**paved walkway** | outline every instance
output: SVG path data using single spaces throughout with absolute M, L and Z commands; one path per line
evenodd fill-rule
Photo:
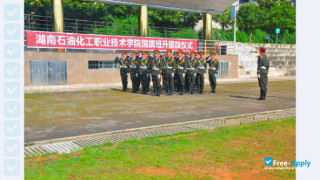
M 146 137 L 150 137 L 164 135 L 168 135 L 183 132 L 187 132 L 206 129 L 213 129 L 219 127 L 223 127 L 249 123 L 269 120 L 295 116 L 296 112 L 295 107 L 294 109 L 290 109 L 248 114 L 243 115 L 235 117 L 225 117 L 217 118 L 186 122 L 159 125 L 139 128 L 117 131 L 87 135 L 65 138 L 41 141 L 36 142 L 30 146 L 25 147 L 25 156 L 27 157 L 36 156 L 48 153 L 68 153 L 80 150 L 85 147 L 104 144 L 108 142 L 116 143 L 127 140 L 132 139 L 141 139 Z
M 101 90 L 115 88 L 119 88 L 122 86 L 121 83 L 106 83 L 102 84 L 76 84 L 68 85 L 48 86 L 25 86 L 24 91 L 29 94 L 30 93 L 36 93 L 55 92 L 64 92 L 73 91 L 94 90 Z M 257 78 L 247 78 L 243 79 L 237 78 L 239 79 L 218 79 L 217 82 L 218 84 L 239 83 L 244 83 L 257 82 Z M 290 76 L 288 77 L 271 77 L 270 76 L 269 81 L 281 81 L 294 80 L 297 78 L 294 76 Z M 128 83 L 128 87 L 131 88 L 131 83 Z M 210 83 L 207 79 L 206 84 Z

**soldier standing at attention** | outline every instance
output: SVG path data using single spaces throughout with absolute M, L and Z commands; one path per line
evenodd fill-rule
M 166 52 L 167 53 L 167 57 L 164 62 L 165 62 L 164 67 L 165 65 L 166 73 L 165 71 L 166 81 L 167 87 L 166 88 L 168 92 L 168 95 L 172 95 L 173 87 L 173 81 L 175 69 L 176 68 L 175 65 L 176 65 L 174 56 L 172 56 L 172 52 L 169 48 Z
M 174 91 L 177 92 L 179 91 L 178 80 L 179 75 L 178 74 L 178 69 L 176 68 L 174 72 Z M 177 51 L 174 55 L 174 57 L 176 60 L 178 56 Z
M 162 57 L 161 55 L 162 66 L 163 64 L 162 77 L 162 90 L 163 90 L 167 93 L 166 85 L 165 82 L 166 84 L 166 80 L 165 77 L 166 79 L 165 73 L 166 69 L 165 65 L 165 61 L 167 57 L 167 53 L 165 53 Z
M 140 61 L 140 69 L 139 73 L 141 77 L 142 85 L 142 92 L 143 94 L 147 94 L 148 83 L 148 79 L 147 79 L 149 74 L 149 70 L 151 65 L 149 64 L 151 64 L 149 59 L 149 55 L 148 53 L 144 51 L 142 54 L 142 59 Z
M 218 71 L 219 65 L 217 58 L 216 60 L 215 57 L 216 54 L 213 50 L 210 54 L 210 57 L 208 61 L 209 69 L 209 79 L 211 88 L 211 92 L 214 93 L 216 92 L 216 79 L 218 75 Z
M 152 68 L 151 65 L 150 65 L 148 70 L 147 73 L 148 71 L 147 78 L 147 92 L 149 92 L 151 79 Z M 150 64 L 152 64 L 151 63 L 153 56 L 152 58 L 148 52 L 147 51 L 149 60 Z
M 267 88 L 268 78 L 269 62 L 268 58 L 265 54 L 266 48 L 262 47 L 260 49 L 260 54 L 258 57 L 258 65 L 257 70 L 258 80 L 260 88 L 260 98 L 257 100 L 266 100 Z
M 116 65 L 117 63 L 120 64 L 120 71 L 121 79 L 122 83 L 123 91 L 126 91 L 127 89 L 128 79 L 130 63 L 130 58 L 131 57 L 127 56 L 127 52 L 123 51 L 121 56 L 117 56 L 115 60 Z
M 187 93 L 185 92 L 190 92 L 190 88 L 188 82 L 187 84 L 188 80 L 188 77 L 186 72 L 185 81 L 185 91 L 183 92 Z M 188 67 L 188 63 L 190 58 L 190 55 L 187 51 L 187 53 L 185 53 L 185 59 Z
M 193 51 L 190 51 L 190 57 L 187 64 L 187 73 L 186 78 L 187 76 L 186 83 L 187 84 L 188 84 L 190 94 L 194 94 L 195 88 L 196 70 L 197 72 L 198 64 L 199 64 L 195 56 L 197 54 Z
M 161 88 L 160 81 L 161 80 L 160 78 L 162 71 L 163 66 L 163 62 L 160 56 L 160 51 L 156 50 L 154 50 L 154 57 L 152 63 L 152 73 L 153 91 L 153 95 L 156 96 L 160 96 L 160 92 Z
M 198 85 L 199 93 L 203 94 L 204 84 L 205 76 L 207 68 L 207 61 L 206 61 L 204 52 L 200 52 L 199 55 L 200 53 L 199 64 L 197 74 L 197 79 L 199 86 Z
M 130 75 L 132 83 L 132 91 L 133 93 L 137 93 L 137 91 L 139 91 L 140 80 L 139 73 L 139 66 L 140 62 L 138 56 L 137 57 L 138 53 L 134 51 L 132 53 L 131 62 L 130 71 Z
M 180 92 L 180 95 L 182 95 L 184 94 L 185 82 L 185 77 L 187 69 L 187 59 L 183 56 L 183 52 L 180 50 L 178 50 L 177 55 L 176 61 L 176 65 L 177 69 L 176 67 L 178 74 L 178 80 L 177 84 Z

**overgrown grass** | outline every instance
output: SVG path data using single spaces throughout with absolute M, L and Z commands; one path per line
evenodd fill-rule
M 291 170 L 276 170 L 274 171 L 264 170 L 264 157 L 272 157 L 281 161 L 290 161 L 295 159 L 295 117 L 273 120 L 230 127 L 224 127 L 213 130 L 208 130 L 189 133 L 182 133 L 174 135 L 157 137 L 146 138 L 142 140 L 131 140 L 117 144 L 108 143 L 104 145 L 85 148 L 81 151 L 69 154 L 59 154 L 26 159 L 25 164 L 25 178 L 28 179 L 139 179 L 195 179 L 199 178 L 208 179 L 281 179 L 295 179 L 295 171 Z

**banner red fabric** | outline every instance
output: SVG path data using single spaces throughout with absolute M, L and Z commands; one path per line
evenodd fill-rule
M 48 48 L 62 48 L 85 49 L 92 49 L 129 50 L 152 50 L 156 49 L 161 50 L 159 51 L 168 49 L 175 50 L 181 49 L 183 51 L 188 51 L 192 50 L 197 51 L 197 40 L 190 39 L 180 39 L 158 38 L 135 37 L 123 36 L 95 35 L 87 34 L 62 33 L 50 32 L 30 31 L 26 31 L 27 41 L 27 47 Z

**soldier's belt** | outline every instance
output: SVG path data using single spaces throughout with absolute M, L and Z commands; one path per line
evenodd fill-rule
M 173 69 L 173 67 L 167 67 L 167 69 Z
M 120 68 L 127 68 L 127 66 L 123 66 Z
M 168 69 L 165 67 L 163 67 L 163 69 Z
M 185 69 L 183 67 L 179 67 L 179 69 Z
M 200 67 L 199 69 L 206 69 L 204 67 Z
M 261 69 L 268 69 L 266 67 L 262 66 Z
M 146 66 L 142 66 L 141 69 L 147 69 L 147 67 Z
M 136 66 L 132 66 L 131 68 L 138 68 Z
M 208 69 L 216 70 L 216 68 L 215 67 L 211 67 Z
M 153 70 L 159 70 L 159 68 L 154 67 Z
M 187 70 L 195 70 L 195 68 L 187 68 Z

